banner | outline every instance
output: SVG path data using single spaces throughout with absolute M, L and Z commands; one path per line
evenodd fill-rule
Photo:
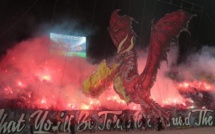
M 74 118 L 76 123 L 75 128 L 77 132 L 88 131 L 94 128 L 99 131 L 106 130 L 115 129 L 124 131 L 125 127 L 131 128 L 133 124 L 134 129 L 154 129 L 156 126 L 156 120 L 148 118 L 143 123 L 141 111 L 133 111 L 129 110 L 119 111 L 110 111 L 106 110 L 102 111 L 79 111 L 81 110 L 73 111 L 61 111 L 39 110 L 13 109 L 5 109 L 1 108 L 0 111 L 0 134 L 16 133 L 27 134 L 30 130 L 30 118 L 34 120 L 33 127 L 34 133 L 47 133 L 52 132 L 53 125 L 56 120 L 57 127 L 59 132 L 70 132 L 71 127 L 71 119 Z M 169 121 L 168 127 L 171 128 L 178 127 L 194 127 L 211 126 L 215 126 L 215 114 L 214 110 L 206 109 L 192 109 L 194 110 L 182 111 L 177 111 L 173 112 L 173 117 Z M 91 123 L 94 121 L 94 124 Z

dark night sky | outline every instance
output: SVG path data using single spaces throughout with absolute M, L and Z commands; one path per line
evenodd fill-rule
M 185 2 L 182 4 L 181 0 L 173 0 L 173 4 L 164 3 L 172 0 L 18 0 L 0 0 L 0 52 L 1 55 L 5 54 L 7 49 L 11 48 L 16 43 L 51 31 L 64 34 L 69 34 L 86 35 L 88 38 L 88 55 L 99 60 L 112 55 L 115 51 L 114 46 L 108 34 L 107 28 L 109 23 L 110 15 L 114 9 L 122 9 L 122 14 L 127 14 L 131 16 L 140 23 L 134 24 L 134 28 L 139 37 L 138 40 L 138 46 L 142 48 L 146 47 L 148 43 L 150 34 L 151 22 L 152 18 L 158 19 L 166 13 L 179 9 L 181 4 L 189 12 L 197 15 L 197 17 L 192 20 L 190 24 L 190 29 L 191 35 L 184 34 L 180 39 L 181 43 L 181 53 L 185 54 L 189 52 L 200 48 L 202 44 L 215 45 L 215 9 L 213 6 L 215 5 L 215 1 L 211 0 L 186 0 L 194 3 L 193 7 L 192 9 L 192 4 Z M 203 11 L 200 10 L 203 6 Z M 200 7 L 197 5 L 203 5 Z

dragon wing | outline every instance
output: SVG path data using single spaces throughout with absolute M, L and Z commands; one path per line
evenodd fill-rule
M 162 18 L 156 22 L 153 26 L 151 30 L 151 37 L 149 47 L 149 51 L 146 64 L 144 69 L 142 73 L 140 74 L 141 76 L 141 81 L 144 90 L 150 90 L 156 78 L 157 71 L 160 66 L 160 62 L 163 60 L 167 60 L 167 52 L 169 51 L 170 43 L 172 40 L 176 40 L 182 31 L 187 31 L 188 24 L 193 15 L 190 14 L 182 10 L 180 10 L 167 14 Z

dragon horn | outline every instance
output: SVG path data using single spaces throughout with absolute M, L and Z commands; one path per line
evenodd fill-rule
M 123 44 L 124 44 L 127 39 L 128 35 L 126 35 L 126 36 L 120 43 L 118 48 L 117 53 L 119 53 L 121 49 Z
M 134 44 L 134 36 L 132 36 L 131 41 L 131 45 L 124 51 L 129 51 L 133 48 Z
M 134 44 L 134 35 L 131 39 L 131 43 L 129 47 L 125 50 L 122 52 L 121 53 L 121 54 L 129 51 L 133 48 Z

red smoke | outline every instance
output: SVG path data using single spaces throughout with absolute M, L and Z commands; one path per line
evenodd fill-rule
M 6 56 L 0 61 L 0 93 L 2 102 L 6 102 L 8 107 L 12 106 L 24 108 L 34 108 L 57 109 L 63 110 L 78 109 L 98 109 L 102 108 L 115 109 L 128 109 L 126 108 L 138 109 L 138 107 L 134 104 L 127 106 L 124 101 L 120 99 L 113 89 L 109 89 L 98 98 L 91 98 L 87 97 L 81 92 L 81 88 L 82 82 L 97 66 L 92 65 L 87 62 L 86 59 L 78 57 L 68 57 L 55 54 L 52 54 L 49 52 L 50 48 L 49 44 L 51 44 L 49 38 L 44 37 L 34 39 L 22 42 L 18 44 L 13 48 L 8 51 Z M 14 101 L 16 103 L 13 105 Z
M 132 109 L 140 109 L 139 105 L 133 104 L 134 103 L 128 105 L 122 100 L 118 96 L 113 89 L 108 89 L 98 98 L 90 98 L 85 96 L 81 91 L 82 86 L 81 86 L 84 79 L 97 68 L 97 65 L 92 65 L 86 61 L 86 59 L 78 57 L 68 57 L 50 53 L 50 40 L 46 36 L 22 42 L 18 44 L 13 48 L 8 51 L 6 56 L 4 56 L 0 62 L 0 93 L 2 105 L 6 107 L 32 108 L 55 109 L 61 110 L 84 109 L 109 109 L 113 110 Z M 175 85 L 172 80 L 164 76 L 164 72 L 168 70 L 163 63 L 151 92 L 152 96 L 157 102 L 163 106 L 166 105 L 184 104 L 185 100 L 178 92 L 178 84 Z M 139 57 L 139 65 L 141 71 L 145 65 L 146 55 L 143 58 Z

